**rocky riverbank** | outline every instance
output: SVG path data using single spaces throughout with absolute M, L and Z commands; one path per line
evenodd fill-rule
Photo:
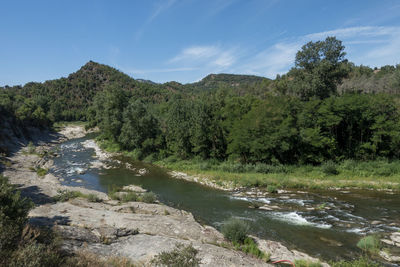
M 56 177 L 50 173 L 40 177 L 38 170 L 52 168 L 52 161 L 46 152 L 54 145 L 71 138 L 83 137 L 86 133 L 81 126 L 71 126 L 63 129 L 57 139 L 51 143 L 43 142 L 37 142 L 35 153 L 27 153 L 25 148 L 8 157 L 10 163 L 3 173 L 11 183 L 18 185 L 23 195 L 32 199 L 36 205 L 29 215 L 31 224 L 53 227 L 63 238 L 63 248 L 68 252 L 85 251 L 97 254 L 101 257 L 116 256 L 126 257 L 141 265 L 148 265 L 153 257 L 163 251 L 171 251 L 177 243 L 186 244 L 192 244 L 199 252 L 198 256 L 201 260 L 202 265 L 209 266 L 268 266 L 269 264 L 238 251 L 228 248 L 222 235 L 214 228 L 199 224 L 190 213 L 160 204 L 150 204 L 138 202 L 121 203 L 110 199 L 106 194 L 80 187 L 70 187 L 59 184 L 62 177 Z M 271 254 L 271 260 L 287 259 L 293 261 L 300 258 L 317 261 L 303 253 L 289 250 L 277 242 L 256 239 L 261 249 Z M 57 202 L 53 199 L 61 191 L 78 191 L 86 195 L 91 194 L 96 195 L 100 202 L 92 202 L 84 198 L 77 198 L 64 202 Z M 138 190 L 135 186 L 131 190 Z

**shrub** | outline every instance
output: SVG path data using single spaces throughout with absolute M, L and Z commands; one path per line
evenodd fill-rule
M 36 171 L 36 173 L 39 174 L 37 175 L 42 177 L 44 176 L 48 173 L 48 169 L 41 168 L 37 168 Z
M 140 197 L 140 201 L 147 203 L 155 203 L 157 198 L 156 199 L 156 194 L 152 192 L 145 192 L 147 193 L 143 193 Z
M 84 197 L 85 195 L 78 191 L 58 190 L 58 195 L 54 197 L 54 200 L 58 202 L 65 202 L 71 199 L 73 199 L 79 197 Z
M 181 267 L 198 266 L 200 265 L 201 261 L 197 256 L 198 252 L 192 245 L 185 246 L 182 244 L 176 244 L 175 248 L 170 252 L 163 252 L 155 256 L 151 263 L 157 266 L 177 266 Z
M 344 261 L 334 262 L 330 262 L 331 267 L 379 267 L 383 265 L 376 263 L 365 257 L 361 257 L 361 258 L 356 260 L 350 261 Z
M 31 140 L 28 144 L 27 149 L 27 153 L 32 154 L 36 152 L 36 149 Z
M 302 259 L 298 260 L 294 260 L 296 261 L 294 263 L 296 267 L 322 267 L 322 264 L 319 262 L 314 262 L 307 260 Z
M 380 253 L 379 252 L 381 245 L 380 241 L 378 237 L 374 235 L 369 235 L 371 236 L 366 236 L 360 239 L 358 243 L 357 242 L 357 247 L 358 247 L 364 251 L 367 252 L 374 254 Z
M 230 219 L 224 223 L 221 230 L 225 238 L 229 240 L 234 243 L 243 244 L 243 243 L 247 236 L 249 229 L 249 225 L 245 222 L 241 220 L 233 218 Z
M 88 201 L 91 202 L 100 202 L 103 201 L 99 198 L 98 197 L 96 194 L 88 194 L 87 197 Z
M 15 190 L 15 187 L 9 184 L 7 179 L 0 175 L 0 260 L 4 254 L 13 249 L 17 246 L 17 243 L 23 229 L 27 221 L 27 217 L 29 210 L 33 207 L 33 203 L 27 199 L 20 196 L 20 192 Z
M 22 247 L 21 247 L 13 253 L 11 257 L 9 267 L 18 267 L 22 266 L 27 267 L 34 267 L 41 266 L 46 267 L 59 266 L 63 263 L 63 259 L 59 252 L 50 245 L 41 244 L 34 241 L 29 243 Z
M 329 175 L 335 175 L 339 174 L 339 171 L 337 169 L 337 165 L 332 161 L 327 161 L 321 165 L 322 171 L 324 174 Z
M 248 237 L 246 238 L 245 238 L 243 246 L 241 247 L 242 251 L 248 254 L 254 255 L 256 257 L 262 259 L 266 261 L 269 261 L 270 257 L 270 255 L 266 254 L 259 249 L 256 243 L 252 238 Z
M 269 193 L 277 193 L 278 191 L 276 186 L 272 185 L 268 185 L 267 188 L 266 188 Z
M 124 202 L 136 201 L 138 198 L 137 194 L 134 192 L 127 192 L 127 193 L 122 195 L 121 197 L 121 201 Z
M 114 185 L 112 185 L 112 186 L 108 188 L 108 195 L 111 199 L 116 200 L 120 200 L 118 194 L 116 193 L 122 190 L 122 188 Z

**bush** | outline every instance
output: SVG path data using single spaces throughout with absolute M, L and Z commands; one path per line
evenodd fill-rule
M 243 243 L 246 238 L 248 234 L 249 229 L 249 225 L 245 222 L 241 220 L 233 218 L 230 219 L 224 223 L 221 230 L 225 238 L 234 243 L 243 244 Z
M 134 192 L 127 192 L 127 193 L 122 195 L 121 197 L 121 201 L 124 202 L 137 201 L 138 197 L 136 193 Z
M 58 195 L 54 197 L 54 200 L 58 202 L 65 202 L 71 199 L 72 199 L 80 197 L 85 197 L 85 195 L 78 191 L 58 190 Z
M 268 261 L 270 260 L 270 255 L 268 254 L 266 254 L 260 250 L 255 242 L 252 238 L 248 237 L 244 240 L 244 243 L 241 249 L 243 249 L 241 250 L 247 254 L 250 254 L 258 258 Z
M 324 163 L 321 166 L 323 173 L 327 175 L 335 175 L 339 174 L 339 171 L 337 169 L 337 165 L 332 161 L 328 161 Z
M 356 260 L 350 261 L 346 261 L 332 262 L 330 263 L 331 267 L 379 267 L 383 265 L 376 263 L 365 257 L 361 257 L 361 258 Z
M 41 244 L 36 242 L 31 242 L 20 248 L 13 253 L 11 257 L 9 267 L 35 267 L 40 266 L 46 267 L 59 266 L 63 263 L 63 259 L 59 252 L 50 245 Z
M 33 207 L 33 203 L 27 199 L 20 196 L 20 192 L 15 190 L 15 187 L 9 184 L 7 179 L 0 175 L 0 259 L 3 258 L 6 253 L 16 247 L 22 231 L 27 221 L 27 217 L 29 210 Z
M 44 176 L 48 173 L 48 169 L 41 168 L 37 168 L 36 171 L 36 173 L 39 174 L 37 175 L 42 177 Z
M 157 198 L 156 199 L 156 194 L 152 192 L 145 192 L 147 193 L 143 193 L 140 198 L 140 201 L 147 203 L 155 203 Z
M 103 201 L 99 198 L 98 198 L 96 194 L 88 194 L 87 197 L 88 201 L 91 202 L 100 202 Z
M 322 267 L 322 264 L 319 262 L 314 262 L 307 260 L 302 259 L 300 260 L 295 260 L 295 266 L 298 267 Z
M 36 149 L 31 140 L 28 144 L 27 149 L 27 153 L 32 154 L 36 152 Z
M 277 193 L 278 191 L 276 186 L 272 185 L 268 185 L 266 189 L 269 193 Z
M 367 252 L 374 254 L 380 253 L 379 252 L 381 245 L 380 241 L 378 237 L 374 235 L 369 235 L 371 236 L 366 236 L 360 239 L 358 243 L 357 242 L 357 247 L 358 247 L 364 251 Z
M 157 266 L 177 266 L 181 267 L 198 266 L 200 265 L 201 261 L 197 256 L 198 252 L 192 245 L 185 246 L 182 244 L 176 244 L 175 248 L 170 252 L 163 252 L 155 256 L 151 263 Z

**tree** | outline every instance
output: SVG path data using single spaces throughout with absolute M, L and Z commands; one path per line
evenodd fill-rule
M 125 109 L 123 113 L 123 124 L 119 138 L 119 142 L 123 148 L 131 150 L 134 149 L 138 149 L 146 154 L 154 152 L 155 141 L 160 133 L 158 122 L 154 116 L 150 113 L 148 111 L 145 105 L 139 100 L 135 100 L 132 98 L 128 105 Z
M 306 100 L 310 98 L 315 97 L 322 99 L 336 93 L 337 85 L 349 74 L 350 68 L 345 57 L 344 47 L 341 41 L 336 39 L 335 37 L 327 37 L 324 41 L 310 42 L 303 46 L 301 50 L 297 52 L 295 62 L 295 68 L 292 69 L 289 74 L 294 78 L 291 85 L 293 89 L 301 98 Z

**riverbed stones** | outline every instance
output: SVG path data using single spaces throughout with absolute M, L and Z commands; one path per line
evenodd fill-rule
M 395 232 L 390 235 L 390 239 L 394 242 L 397 247 L 400 247 L 400 232 Z
M 392 255 L 387 251 L 383 250 L 379 252 L 379 255 L 384 259 L 390 262 L 400 262 L 400 256 Z

